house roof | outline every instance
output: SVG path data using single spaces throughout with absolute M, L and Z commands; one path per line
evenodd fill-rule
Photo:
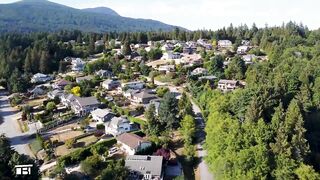
M 117 140 L 118 141 L 124 144 L 125 144 L 131 148 L 134 149 L 139 146 L 140 143 L 145 142 L 149 142 L 147 141 L 146 141 L 141 137 L 135 134 L 129 133 L 124 133 L 120 135 L 116 138 Z
M 57 82 L 56 83 L 57 86 L 65 86 L 73 83 L 71 82 L 63 79 Z
M 97 109 L 93 111 L 92 110 L 91 114 L 94 115 L 101 117 L 104 117 L 111 113 L 112 114 L 113 114 L 110 109 Z
M 93 79 L 95 77 L 91 76 L 86 76 L 82 77 L 79 77 L 75 79 L 78 81 L 82 81 L 89 80 L 89 81 Z
M 77 99 L 80 106 L 84 106 L 95 105 L 99 104 L 98 100 L 96 99 L 98 98 L 91 96 L 93 97 L 76 97 L 76 99 Z
M 235 80 L 228 80 L 222 79 L 221 81 L 220 79 L 218 83 L 221 84 L 236 84 L 239 82 Z
M 127 119 L 123 117 L 113 117 L 109 123 L 108 122 L 108 126 L 118 127 L 119 125 L 125 123 L 129 123 L 128 119 Z
M 138 98 L 144 99 L 145 98 L 157 98 L 157 96 L 155 94 L 150 91 L 146 90 L 142 90 L 142 91 L 134 93 L 133 92 L 133 96 L 134 96 Z
M 127 157 L 125 161 L 125 165 L 129 170 L 133 171 L 140 172 L 140 174 L 150 174 L 154 176 L 161 176 L 162 172 L 162 165 L 163 157 L 161 156 L 152 156 L 134 155 L 130 155 L 132 156 L 127 156 Z

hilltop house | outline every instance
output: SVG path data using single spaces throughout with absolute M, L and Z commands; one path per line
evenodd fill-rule
M 223 79 L 219 81 L 218 84 L 218 89 L 219 89 L 224 92 L 232 91 L 239 87 L 240 84 L 239 81 L 233 80 L 225 80 Z
M 104 46 L 105 45 L 103 40 L 99 40 L 95 42 L 95 47 L 102 46 Z
M 52 80 L 52 77 L 51 76 L 40 73 L 37 73 L 36 75 L 35 73 L 31 79 L 31 83 L 42 83 Z
M 129 120 L 125 117 L 113 117 L 112 119 L 104 124 L 105 126 L 105 132 L 106 134 L 110 134 L 114 136 L 117 136 L 126 132 L 132 131 L 131 130 L 131 125 Z
M 218 47 L 223 48 L 231 48 L 232 46 L 232 42 L 229 40 L 219 40 L 218 43 Z
M 103 81 L 102 86 L 102 87 L 107 90 L 111 90 L 116 88 L 120 86 L 121 85 L 119 81 L 117 80 L 111 79 L 110 79 Z
M 124 151 L 125 152 L 129 155 L 133 155 L 137 153 L 148 148 L 152 146 L 151 142 L 145 140 L 141 137 L 135 134 L 129 133 L 123 133 L 116 138 L 119 145 L 121 145 L 120 149 Z
M 110 121 L 114 116 L 115 118 L 115 114 L 109 109 L 97 109 L 91 112 L 92 118 L 95 121 L 102 124 L 103 123 L 107 121 Z
M 72 59 L 72 63 L 71 61 L 72 67 L 72 71 L 79 72 L 83 71 L 85 66 L 85 62 L 81 59 L 79 58 L 75 58 L 77 59 Z
M 142 180 L 162 180 L 163 178 L 163 166 L 162 168 L 163 162 L 163 157 L 161 156 L 153 156 L 135 155 L 131 155 L 126 157 L 125 163 L 125 167 L 128 168 L 129 172 L 129 178 L 127 179 Z
M 161 47 L 162 52 L 163 51 L 172 51 L 174 49 L 174 45 L 170 43 L 167 43 L 165 44 Z

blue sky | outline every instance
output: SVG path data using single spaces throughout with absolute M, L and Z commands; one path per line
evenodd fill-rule
M 259 27 L 263 27 L 266 23 L 270 26 L 276 25 L 280 25 L 291 20 L 306 25 L 311 29 L 316 29 L 320 27 L 320 12 L 318 8 L 320 5 L 320 1 L 316 0 L 50 0 L 50 1 L 78 8 L 82 8 L 102 6 L 110 7 L 123 16 L 139 18 L 155 19 L 170 24 L 182 26 L 191 30 L 204 29 L 218 29 L 227 26 L 232 22 L 234 26 L 246 23 L 250 27 L 254 21 Z M 0 0 L 0 3 L 10 3 L 18 0 Z

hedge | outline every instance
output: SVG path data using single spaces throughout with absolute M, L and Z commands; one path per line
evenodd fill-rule
M 57 162 L 58 166 L 63 167 L 69 166 L 71 165 L 75 165 L 86 159 L 88 157 L 93 155 L 91 149 L 103 149 L 106 151 L 112 146 L 116 143 L 115 137 L 111 139 L 98 143 L 94 144 L 88 147 L 77 150 L 67 155 L 60 157 Z

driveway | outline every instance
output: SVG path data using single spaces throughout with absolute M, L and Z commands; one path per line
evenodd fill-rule
M 22 115 L 15 109 L 10 106 L 7 96 L 3 96 L 3 94 L 0 94 L 0 115 L 3 119 L 0 125 L 0 134 L 4 134 L 8 137 L 11 142 L 11 146 L 19 153 L 21 154 L 25 154 L 31 156 L 33 156 L 28 146 L 29 140 L 29 138 L 28 138 L 30 134 L 21 132 L 17 119 L 18 117 Z

